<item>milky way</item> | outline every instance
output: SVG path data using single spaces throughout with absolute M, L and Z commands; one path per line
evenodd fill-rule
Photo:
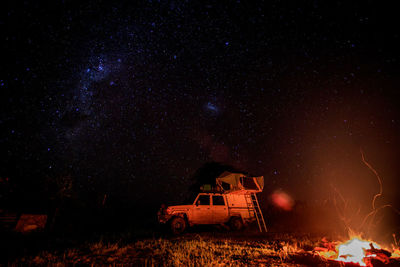
M 361 164 L 359 150 L 361 146 L 387 178 L 389 187 L 394 185 L 399 170 L 394 159 L 399 156 L 399 94 L 399 35 L 392 29 L 395 20 L 389 10 L 366 3 L 360 6 L 344 3 L 328 4 L 323 2 L 283 4 L 278 1 L 253 6 L 240 1 L 226 3 L 195 1 L 154 1 L 133 5 L 96 3 L 82 4 L 67 1 L 44 6 L 37 2 L 10 6 L 7 17 L 0 21 L 8 29 L 3 39 L 4 52 L 13 59 L 8 65 L 3 62 L 0 85 L 2 89 L 1 142 L 6 157 L 0 175 L 10 177 L 19 183 L 34 187 L 41 178 L 71 175 L 79 188 L 101 195 L 106 192 L 130 201 L 149 199 L 156 193 L 159 199 L 180 198 L 192 182 L 191 177 L 206 162 L 217 161 L 251 173 L 266 176 L 267 192 L 282 188 L 300 199 L 319 192 L 316 198 L 325 198 L 329 184 L 342 185 L 351 179 L 361 183 L 366 176 L 372 180 L 368 194 L 374 191 L 374 180 Z

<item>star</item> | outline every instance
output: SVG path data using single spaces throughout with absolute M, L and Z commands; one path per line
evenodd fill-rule
M 211 102 L 207 102 L 204 106 L 204 108 L 206 112 L 206 114 L 214 116 L 216 116 L 220 114 L 220 109 L 215 103 Z

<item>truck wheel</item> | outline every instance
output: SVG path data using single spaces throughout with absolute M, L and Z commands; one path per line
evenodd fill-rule
M 241 219 L 242 218 L 234 217 L 230 220 L 230 224 L 229 225 L 231 230 L 236 231 L 238 231 L 242 229 L 243 227 L 243 223 Z
M 179 234 L 183 233 L 186 228 L 186 223 L 184 219 L 180 217 L 176 217 L 172 219 L 170 224 L 172 233 L 175 234 Z

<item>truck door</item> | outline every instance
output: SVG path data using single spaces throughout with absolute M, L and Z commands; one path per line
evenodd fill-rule
M 212 198 L 212 210 L 213 224 L 218 224 L 227 222 L 229 218 L 227 205 L 226 205 L 224 197 L 221 195 L 213 195 Z
M 199 195 L 195 203 L 195 206 L 193 212 L 193 216 L 192 223 L 197 224 L 212 224 L 212 215 L 210 199 L 210 195 Z

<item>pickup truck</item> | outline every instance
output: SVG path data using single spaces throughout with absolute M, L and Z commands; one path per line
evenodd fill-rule
M 184 232 L 186 228 L 196 225 L 227 225 L 233 230 L 240 230 L 246 225 L 256 220 L 254 209 L 251 203 L 251 197 L 249 194 L 221 193 L 199 193 L 192 205 L 162 206 L 158 213 L 158 221 L 162 224 L 168 224 L 173 234 L 180 234 Z

